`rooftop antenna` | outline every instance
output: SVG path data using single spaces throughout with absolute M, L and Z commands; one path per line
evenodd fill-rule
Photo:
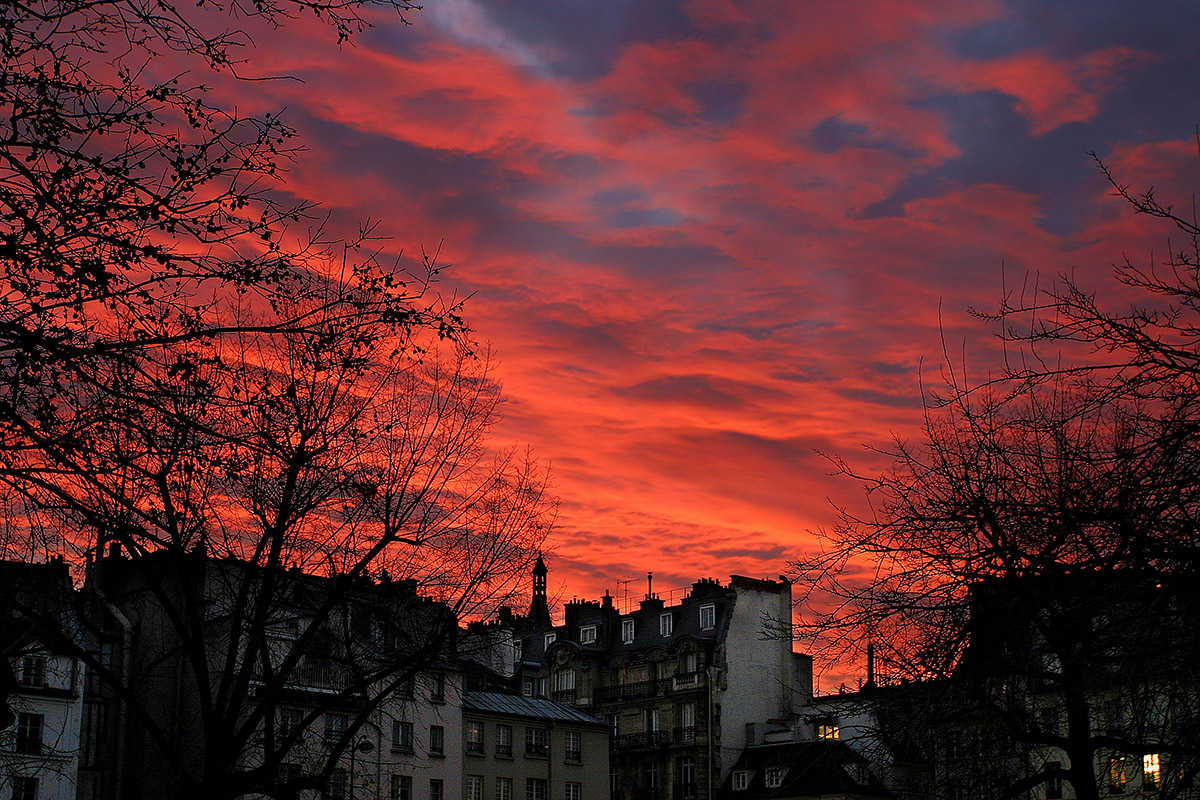
M 652 572 L 647 572 L 647 599 L 651 599 L 653 597 L 652 586 Z
M 622 609 L 626 612 L 628 609 L 628 587 L 632 580 L 622 580 L 618 579 L 617 581 L 622 593 Z

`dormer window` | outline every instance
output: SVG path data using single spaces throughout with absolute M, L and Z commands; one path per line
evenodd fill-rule
M 779 788 L 782 784 L 787 771 L 787 767 L 776 766 L 765 768 L 764 777 L 764 783 L 767 788 Z
M 547 648 L 556 641 L 556 633 L 553 632 L 545 634 L 544 645 Z
M 660 635 L 664 637 L 672 635 L 673 631 L 673 614 L 669 613 L 664 613 L 660 615 Z
M 737 770 L 732 773 L 731 783 L 733 791 L 742 791 L 748 788 L 750 776 L 749 770 Z
M 590 644 L 595 643 L 597 636 L 597 627 L 594 625 L 580 627 L 579 638 L 581 644 Z
M 635 637 L 635 620 L 631 619 L 622 620 L 622 641 L 627 644 L 632 643 Z
M 700 605 L 699 612 L 699 621 L 701 630 L 712 630 L 715 626 L 715 613 L 716 609 L 714 604 Z

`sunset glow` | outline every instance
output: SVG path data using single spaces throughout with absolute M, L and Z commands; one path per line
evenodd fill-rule
M 431 0 L 409 28 L 380 13 L 373 28 L 339 51 L 327 29 L 308 20 L 259 36 L 246 73 L 300 79 L 226 83 L 214 90 L 249 113 L 282 109 L 308 149 L 286 175 L 285 191 L 319 201 L 338 226 L 380 219 L 386 254 L 441 249 L 443 293 L 469 297 L 465 312 L 480 340 L 491 342 L 507 401 L 496 445 L 527 444 L 553 471 L 562 505 L 550 565 L 550 592 L 562 599 L 641 590 L 647 570 L 664 591 L 704 576 L 778 576 L 835 518 L 835 506 L 865 502 L 853 482 L 833 475 L 824 454 L 838 454 L 869 474 L 888 462 L 866 448 L 914 433 L 926 391 L 941 382 L 946 353 L 979 377 L 1000 366 L 993 331 L 967 311 L 994 309 L 1004 291 L 1066 272 L 1100 292 L 1110 291 L 1110 263 L 1162 251 L 1170 231 L 1132 216 L 1086 154 L 1094 150 L 1122 181 L 1186 207 L 1200 173 L 1196 147 L 1199 6 L 1188 4 L 872 1 L 850 3 L 610 2 Z

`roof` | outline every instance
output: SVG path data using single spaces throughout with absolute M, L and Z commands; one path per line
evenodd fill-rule
M 489 692 L 466 692 L 463 696 L 463 709 L 540 719 L 543 719 L 606 727 L 605 723 L 563 704 L 548 699 Z
M 723 785 L 719 795 L 732 800 L 764 800 L 768 798 L 811 798 L 819 797 L 890 798 L 891 794 L 867 768 L 867 760 L 840 741 L 817 740 L 748 747 L 743 751 Z M 740 771 L 750 772 L 748 784 L 744 790 L 732 790 L 732 774 Z M 780 781 L 776 787 L 767 787 L 765 777 L 768 770 L 780 770 Z M 853 770 L 850 765 L 856 765 L 861 769 Z

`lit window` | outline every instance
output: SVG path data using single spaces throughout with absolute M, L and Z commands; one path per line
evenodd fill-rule
M 712 630 L 715 626 L 715 604 L 702 605 L 699 609 L 699 620 L 701 630 Z
M 1143 757 L 1143 770 L 1142 787 L 1143 791 L 1156 791 L 1160 787 L 1161 777 L 1161 767 L 1159 754 L 1145 754 Z
M 413 794 L 412 777 L 407 775 L 391 775 L 391 789 L 390 800 L 413 800 Z
M 546 634 L 544 640 L 544 646 L 547 648 L 556 641 L 556 633 L 551 632 Z
M 483 780 L 482 776 L 474 775 L 469 775 L 466 777 L 465 794 L 465 800 L 482 800 L 483 784 Z
M 512 756 L 512 725 L 497 725 L 496 730 L 496 755 L 501 756 Z
M 819 720 L 816 724 L 816 738 L 823 740 L 835 740 L 840 739 L 840 729 L 836 719 Z
M 445 740 L 444 731 L 444 727 L 439 725 L 430 725 L 429 752 L 432 755 L 444 755 Z
M 484 749 L 482 723 L 473 721 L 466 723 L 466 752 L 470 754 L 482 754 Z
M 513 787 L 512 778 L 504 777 L 498 777 L 496 780 L 496 791 L 495 796 L 496 800 L 513 800 Z
M 635 621 L 632 619 L 627 619 L 622 621 L 622 641 L 627 644 L 633 642 L 635 634 Z
M 764 781 L 767 788 L 779 788 L 782 784 L 787 771 L 786 767 L 773 766 L 765 768 L 764 777 Z
M 580 731 L 565 731 L 565 760 L 577 762 L 582 761 L 582 737 Z
M 565 800 L 581 800 L 582 797 L 581 784 L 577 782 L 567 782 L 565 785 Z
M 591 644 L 596 642 L 597 628 L 593 624 L 592 626 L 585 626 L 580 628 L 580 644 Z
M 526 800 L 547 800 L 547 783 L 546 779 L 538 778 L 526 778 Z
M 392 724 L 392 748 L 395 750 L 412 752 L 413 748 L 413 726 L 411 722 L 396 720 Z
M 665 637 L 670 636 L 673 632 L 673 615 L 670 613 L 665 613 L 660 615 L 660 635 Z
M 1126 764 L 1126 760 L 1124 756 L 1110 756 L 1109 761 L 1108 777 L 1109 779 L 1109 789 L 1110 793 L 1119 794 L 1125 792 L 1127 781 Z
M 736 791 L 746 790 L 749 784 L 750 772 L 743 770 L 739 770 L 732 773 L 732 789 Z

